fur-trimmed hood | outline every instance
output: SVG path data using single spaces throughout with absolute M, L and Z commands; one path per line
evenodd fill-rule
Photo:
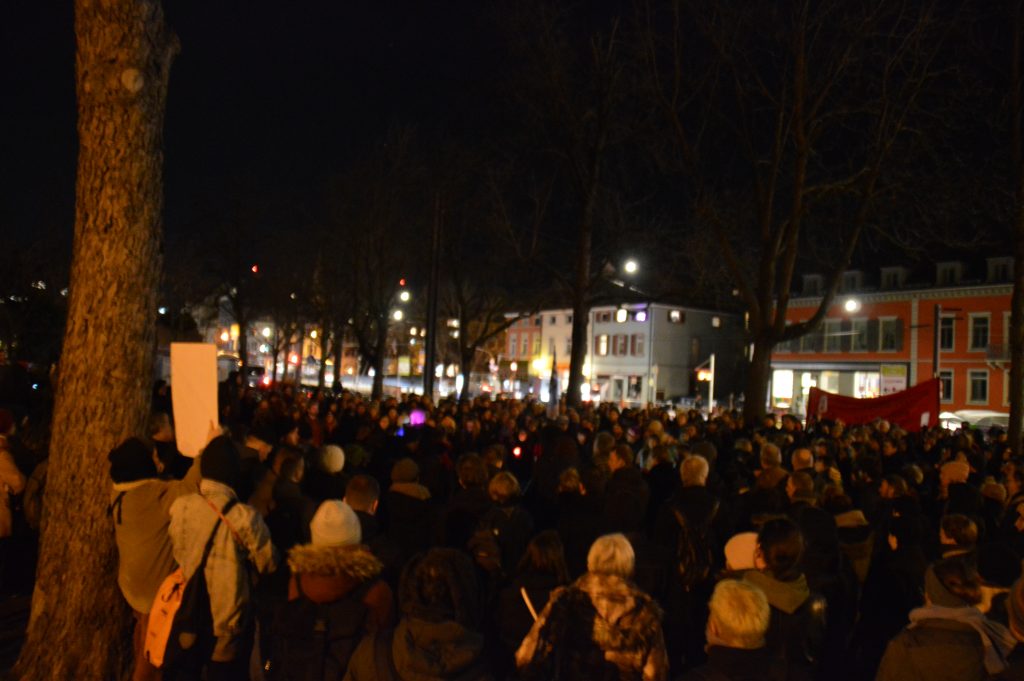
M 339 547 L 331 546 L 320 546 L 313 544 L 295 545 L 288 553 L 288 565 L 293 573 L 310 574 L 321 576 L 349 576 L 361 582 L 378 576 L 383 571 L 383 564 L 365 545 L 359 545 Z
M 289 588 L 289 599 L 304 595 L 316 604 L 333 602 L 343 597 L 361 584 L 377 579 L 383 569 L 383 563 L 365 546 L 330 547 L 307 544 L 293 547 L 289 552 L 288 564 L 293 574 Z

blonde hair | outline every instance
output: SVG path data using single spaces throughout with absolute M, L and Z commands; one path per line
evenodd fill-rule
M 599 574 L 616 575 L 627 579 L 633 575 L 635 560 L 634 550 L 627 538 L 621 532 L 602 536 L 595 540 L 589 551 L 587 559 L 587 568 L 589 572 Z
M 764 646 L 764 639 L 770 623 L 770 608 L 765 594 L 757 587 L 749 583 L 736 580 L 727 579 L 717 583 L 709 604 L 709 624 L 712 624 L 719 638 L 730 647 L 745 649 L 756 649 Z
M 490 481 L 488 485 L 488 493 L 492 500 L 499 504 L 503 504 L 519 496 L 521 491 L 519 483 L 515 476 L 508 472 L 503 471 L 496 474 Z
M 705 484 L 707 480 L 709 472 L 709 463 L 705 457 L 698 455 L 690 455 L 683 460 L 680 466 L 680 476 L 683 486 L 701 486 Z

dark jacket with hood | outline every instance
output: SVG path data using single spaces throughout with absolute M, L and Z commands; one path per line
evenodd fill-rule
M 679 681 L 782 681 L 786 678 L 785 669 L 777 659 L 764 647 L 756 649 L 743 649 L 712 645 L 707 650 L 708 659 L 706 664 L 691 670 L 679 679 Z
M 809 675 L 804 672 L 810 669 L 817 657 L 824 633 L 824 613 L 820 599 L 813 598 L 803 574 L 791 581 L 779 581 L 768 572 L 748 571 L 742 579 L 756 586 L 764 592 L 771 608 L 771 618 L 766 640 L 767 649 L 786 664 L 788 678 L 801 678 Z
M 291 680 L 322 679 L 339 680 L 344 675 L 353 652 L 363 636 L 393 625 L 394 619 L 394 599 L 390 588 L 379 576 L 383 568 L 379 560 L 363 545 L 340 547 L 307 544 L 293 547 L 289 553 L 288 563 L 292 573 L 288 589 L 288 602 L 281 610 L 275 620 L 274 650 L 271 659 L 276 679 Z

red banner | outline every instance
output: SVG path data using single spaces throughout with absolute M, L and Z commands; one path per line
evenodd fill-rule
M 938 424 L 940 397 L 940 381 L 933 378 L 901 392 L 870 399 L 861 399 L 834 394 L 812 387 L 808 394 L 807 421 L 818 419 L 840 420 L 849 425 L 857 425 L 867 423 L 876 418 L 881 418 L 908 431 L 915 431 Z

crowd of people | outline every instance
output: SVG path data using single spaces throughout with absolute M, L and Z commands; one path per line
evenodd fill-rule
M 1024 581 L 1024 462 L 999 429 L 906 432 L 882 420 L 854 425 L 769 416 L 753 425 L 733 411 L 714 414 L 589 403 L 577 409 L 512 399 L 431 402 L 415 395 L 372 401 L 353 393 L 250 389 L 232 377 L 219 395 L 225 433 L 213 438 L 195 461 L 177 453 L 166 385 L 155 392 L 150 432 L 127 439 L 110 453 L 111 521 L 119 552 L 118 585 L 136 617 L 134 679 L 392 679 L 399 681 L 502 679 L 779 679 L 1024 679 Z M 143 652 L 156 592 L 176 566 L 187 576 L 204 571 L 211 629 L 181 642 L 174 661 L 157 670 Z M 12 508 L 26 481 L 0 449 L 4 507 Z

